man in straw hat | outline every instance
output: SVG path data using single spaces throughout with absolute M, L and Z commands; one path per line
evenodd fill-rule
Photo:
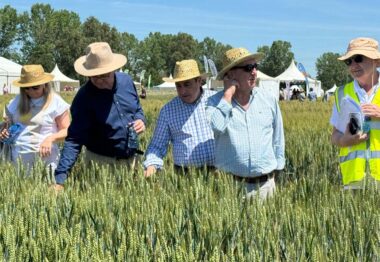
M 340 148 L 339 158 L 340 168 L 345 189 L 357 189 L 364 188 L 368 185 L 380 185 L 380 95 L 379 86 L 380 84 L 379 73 L 376 68 L 380 66 L 380 53 L 378 50 L 378 43 L 375 39 L 360 37 L 350 41 L 346 54 L 338 58 L 345 63 L 350 74 L 355 80 L 336 89 L 335 96 L 335 102 L 330 122 L 333 126 L 332 139 L 332 143 Z M 350 116 L 350 112 L 346 112 L 343 101 L 350 98 L 357 103 L 360 108 L 359 112 Z M 366 172 L 371 175 L 366 177 Z
M 88 80 L 79 90 L 74 99 L 71 107 L 72 121 L 68 131 L 68 135 L 65 141 L 59 164 L 55 173 L 56 189 L 61 189 L 64 182 L 67 178 L 69 171 L 75 163 L 83 145 L 86 146 L 86 161 L 94 161 L 111 164 L 126 163 L 133 169 L 136 162 L 136 155 L 137 149 L 131 147 L 130 142 L 131 138 L 145 130 L 145 120 L 136 89 L 130 76 L 124 73 L 115 71 L 125 65 L 127 60 L 124 55 L 113 53 L 108 43 L 102 42 L 96 42 L 89 45 L 86 49 L 86 55 L 79 58 L 75 61 L 74 66 L 77 73 L 88 77 Z
M 175 167 L 178 171 L 187 171 L 189 167 L 194 167 L 213 166 L 214 162 L 214 140 L 213 133 L 206 119 L 205 112 L 205 105 L 208 98 L 216 92 L 202 89 L 202 78 L 206 77 L 206 74 L 200 74 L 196 60 L 184 60 L 175 63 L 174 78 L 162 78 L 167 82 L 175 82 L 177 92 L 178 96 L 173 99 L 169 102 L 161 109 L 154 134 L 146 152 L 146 158 L 144 165 L 145 170 L 144 175 L 148 177 L 155 173 L 157 169 L 162 169 L 163 165 L 163 159 L 166 155 L 169 142 L 171 142 L 173 147 L 173 155 Z
M 216 148 L 215 153 L 216 157 L 215 165 L 218 170 L 224 171 L 232 175 L 234 179 L 245 183 L 248 198 L 257 195 L 262 199 L 273 194 L 275 187 L 274 174 L 284 168 L 285 161 L 284 154 L 284 136 L 281 112 L 276 99 L 263 88 L 255 87 L 257 75 L 257 63 L 262 57 L 261 53 L 251 54 L 246 48 L 233 48 L 224 53 L 223 68 L 216 78 L 224 81 L 224 90 L 209 98 L 206 111 L 214 132 Z

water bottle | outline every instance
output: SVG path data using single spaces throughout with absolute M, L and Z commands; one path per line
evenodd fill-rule
M 138 135 L 135 130 L 133 124 L 134 123 L 131 123 L 128 128 L 128 148 L 131 149 L 138 149 L 139 145 Z
M 370 124 L 371 118 L 369 116 L 365 116 L 364 119 L 362 129 L 363 133 L 364 133 L 368 134 L 370 130 Z

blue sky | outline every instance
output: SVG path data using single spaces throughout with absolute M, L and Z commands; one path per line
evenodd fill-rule
M 349 41 L 355 37 L 364 36 L 372 37 L 380 41 L 380 19 L 378 1 L 372 0 L 320 0 L 316 1 L 284 0 L 257 1 L 239 0 L 228 1 L 204 0 L 150 0 L 57 0 L 53 1 L 37 1 L 41 3 L 49 3 L 53 9 L 65 9 L 77 12 L 83 21 L 90 16 L 94 16 L 99 20 L 114 26 L 121 32 L 133 33 L 138 39 L 142 40 L 151 32 L 172 33 L 185 32 L 191 34 L 200 41 L 208 36 L 220 42 L 237 47 L 245 47 L 253 52 L 260 46 L 271 45 L 273 41 L 278 40 L 290 41 L 296 61 L 301 62 L 312 76 L 316 76 L 315 62 L 324 52 L 331 52 L 344 53 Z M 1 0 L 0 7 L 9 4 L 20 12 L 29 11 L 31 6 L 37 2 L 24 0 Z

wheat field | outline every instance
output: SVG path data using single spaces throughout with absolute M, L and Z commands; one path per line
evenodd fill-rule
M 274 197 L 262 203 L 255 199 L 244 200 L 242 187 L 232 181 L 231 177 L 223 176 L 216 177 L 193 171 L 188 177 L 173 174 L 171 154 L 165 160 L 165 171 L 149 179 L 144 179 L 142 168 L 135 176 L 122 167 L 115 169 L 99 166 L 85 166 L 80 159 L 75 166 L 63 192 L 56 194 L 49 189 L 51 179 L 41 166 L 37 166 L 29 177 L 24 176 L 22 168 L 18 170 L 6 163 L 0 164 L 0 259 L 7 261 L 380 261 L 380 232 L 379 191 L 370 189 L 353 193 L 342 190 L 337 161 L 337 149 L 330 144 L 331 128 L 329 124 L 332 103 L 291 101 L 280 103 L 284 121 L 286 145 L 286 169 L 277 181 L 277 191 Z M 173 97 L 175 93 L 160 93 L 150 91 L 147 99 L 142 101 L 147 120 L 147 130 L 140 138 L 141 146 L 144 151 L 152 134 L 159 111 L 163 104 Z M 1 96 L 1 108 L 12 96 Z M 62 96 L 68 101 L 72 101 L 72 93 Z

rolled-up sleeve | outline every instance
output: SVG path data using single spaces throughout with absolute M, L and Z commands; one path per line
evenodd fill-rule
M 211 127 L 215 133 L 224 133 L 232 116 L 232 105 L 225 100 L 220 96 L 223 95 L 219 93 L 210 97 L 208 100 L 206 108 L 206 115 Z

